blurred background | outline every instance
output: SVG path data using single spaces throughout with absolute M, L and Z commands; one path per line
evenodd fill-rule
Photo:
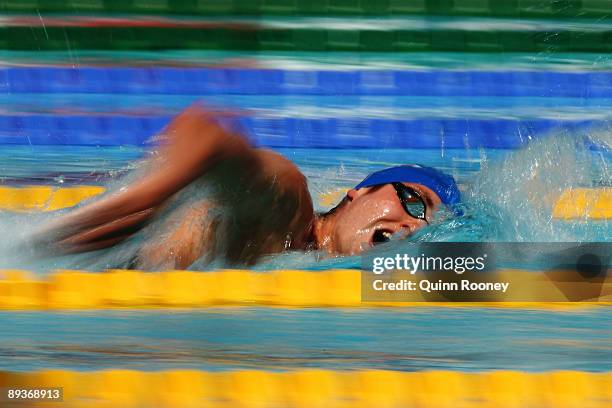
M 338 154 L 327 149 L 369 148 L 359 161 L 404 162 L 412 155 L 456 173 L 473 168 L 486 148 L 493 155 L 497 149 L 513 149 L 552 130 L 582 131 L 608 124 L 611 97 L 609 1 L 601 0 L 414 0 L 315 0 L 255 0 L 213 1 L 135 0 L 42 1 L 2 1 L 0 92 L 1 99 L 0 140 L 6 158 L 30 154 L 26 146 L 37 146 L 38 160 L 45 160 L 45 167 L 2 159 L 2 178 L 37 177 L 41 180 L 60 175 L 65 182 L 120 168 L 137 154 L 145 141 L 165 126 L 171 117 L 195 101 L 238 111 L 243 129 L 255 143 L 281 150 L 320 149 L 301 164 L 326 165 Z M 420 149 L 398 158 L 397 149 Z M 351 154 L 343 154 L 340 161 L 350 166 Z M 396 150 L 394 158 L 378 150 Z M 348 176 L 361 179 L 360 172 Z
M 32 211 L 61 209 L 100 192 L 108 182 L 125 173 L 144 152 L 149 138 L 162 130 L 172 117 L 195 101 L 238 112 L 238 123 L 252 143 L 273 148 L 295 161 L 308 177 L 318 210 L 332 207 L 336 190 L 352 186 L 370 171 L 389 165 L 418 161 L 452 173 L 464 187 L 483 165 L 551 134 L 572 138 L 597 132 L 607 136 L 612 102 L 612 44 L 611 1 L 605 0 L 0 0 L 0 209 Z M 82 289 L 80 277 L 43 281 L 35 274 L 3 271 L 0 289 L 0 386 L 65 386 L 66 406 L 388 406 L 562 406 L 567 407 L 610 406 L 612 356 L 610 306 L 551 308 L 533 305 L 520 308 L 349 308 L 314 302 L 314 308 L 266 307 L 244 297 L 242 307 L 179 309 L 190 302 L 170 302 L 171 309 L 139 310 L 102 310 L 109 304 L 68 301 L 69 310 L 23 311 L 47 304 L 34 301 L 48 284 L 78 300 L 99 289 Z M 610 173 L 600 171 L 586 182 L 587 187 L 611 187 Z M 595 143 L 592 162 L 609 160 L 609 148 Z M 608 223 L 589 236 L 593 240 L 609 241 Z M 556 177 L 568 172 L 564 156 L 559 158 Z

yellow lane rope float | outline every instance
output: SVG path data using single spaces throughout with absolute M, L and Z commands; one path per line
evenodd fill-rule
M 0 210 L 21 211 L 19 212 L 32 211 L 51 211 L 71 207 L 86 199 L 99 195 L 105 191 L 104 187 L 96 186 L 78 186 L 57 188 L 50 186 L 42 186 L 10 187 L 2 186 L 0 189 Z
M 410 306 L 433 307 L 441 306 L 452 307 L 476 306 L 485 307 L 504 307 L 569 309 L 579 307 L 612 306 L 612 278 L 607 278 L 598 282 L 593 288 L 572 282 L 561 282 L 573 290 L 579 290 L 582 297 L 580 302 L 569 302 L 563 287 L 559 287 L 539 274 L 527 271 L 514 270 L 500 271 L 497 279 L 508 281 L 517 288 L 515 298 L 509 297 L 495 301 L 490 299 L 486 302 L 454 302 L 427 299 L 422 292 L 412 292 L 398 302 L 385 298 L 380 301 L 362 301 L 362 278 L 360 270 L 337 270 L 315 271 L 286 270 L 266 272 L 258 272 L 246 270 L 222 270 L 211 272 L 177 271 L 157 272 L 146 272 L 130 270 L 111 270 L 100 273 L 66 270 L 57 271 L 41 279 L 34 274 L 26 271 L 4 270 L 0 272 L 0 310 L 47 309 L 93 309 L 123 307 L 135 308 L 239 306 L 314 307 L 393 307 Z M 512 301 L 530 296 L 537 299 L 533 292 L 542 299 L 555 299 L 548 302 Z M 595 293 L 587 294 L 594 289 Z
M 563 219 L 582 219 L 586 218 L 599 219 L 612 219 L 612 188 L 592 189 L 578 188 L 576 189 L 566 190 L 557 201 L 553 209 L 553 217 Z
M 560 407 L 569 408 L 606 408 L 612 406 L 612 373 L 593 373 L 573 371 L 558 371 L 535 373 L 500 371 L 473 373 L 446 371 L 403 372 L 370 370 L 350 371 L 337 371 L 310 369 L 284 372 L 245 370 L 221 372 L 210 372 L 191 370 L 175 370 L 152 372 L 117 370 L 86 372 L 55 370 L 20 373 L 0 371 L 0 388 L 4 395 L 3 406 L 28 407 L 157 407 L 229 407 L 338 408 L 361 407 L 365 408 L 388 407 L 466 408 L 486 407 L 505 408 L 531 407 L 546 408 Z M 11 402 L 6 400 L 7 390 L 25 390 L 60 386 L 63 390 L 63 402 Z
M 47 186 L 7 187 L 0 187 L 0 210 L 21 211 L 51 211 L 73 206 L 82 201 L 103 193 L 105 189 L 99 186 L 79 186 L 58 188 Z M 561 219 L 612 219 L 612 188 L 589 189 L 585 188 L 577 188 L 564 191 L 556 202 L 553 209 L 553 217 Z M 338 202 L 346 192 L 345 188 L 320 194 L 318 198 L 322 206 L 329 207 Z

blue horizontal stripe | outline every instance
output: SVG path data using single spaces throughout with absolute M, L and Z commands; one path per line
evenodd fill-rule
M 10 67 L 0 69 L 0 92 L 21 93 L 99 93 L 122 94 L 171 94 L 194 95 L 236 94 L 253 95 L 267 94 L 274 95 L 290 94 L 313 95 L 410 95 L 433 96 L 532 96 L 596 98 L 612 96 L 612 72 L 573 72 L 509 71 L 501 72 L 437 70 L 433 71 L 372 70 L 348 71 L 323 70 L 317 71 L 250 69 L 168 68 L 106 68 L 92 67 L 78 68 L 38 67 Z
M 571 132 L 586 131 L 593 127 L 605 125 L 605 121 L 587 120 L 558 120 L 550 119 L 528 120 L 496 119 L 425 119 L 405 120 L 383 119 L 316 119 L 241 117 L 238 124 L 256 145 L 272 147 L 317 148 L 483 148 L 516 148 L 528 141 L 530 137 L 537 137 L 557 129 Z M 12 116 L 0 116 L 0 144 L 65 145 L 143 145 L 153 135 L 161 131 L 172 117 L 165 116 L 130 117 L 126 116 L 91 116 L 16 115 Z
M 173 115 L 179 113 L 194 102 L 201 101 L 208 106 L 248 113 L 257 116 L 270 115 L 286 117 L 338 117 L 414 119 L 426 117 L 469 118 L 541 119 L 545 118 L 584 119 L 612 119 L 612 98 L 506 97 L 490 97 L 456 96 L 451 98 L 435 96 L 377 95 L 351 97 L 331 95 L 211 95 L 201 97 L 192 95 L 98 94 L 24 94 L 0 94 L 0 105 L 4 110 L 3 114 L 45 114 L 68 113 L 72 115 Z

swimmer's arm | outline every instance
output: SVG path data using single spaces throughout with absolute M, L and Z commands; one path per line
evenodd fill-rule
M 149 219 L 163 202 L 186 185 L 204 174 L 218 163 L 229 157 L 239 156 L 246 161 L 255 159 L 255 151 L 243 137 L 229 132 L 218 123 L 214 116 L 196 105 L 188 109 L 175 118 L 159 138 L 160 145 L 153 153 L 147 164 L 148 172 L 144 177 L 110 195 L 70 213 L 43 229 L 42 234 L 50 236 L 76 251 L 80 250 L 78 245 L 84 245 L 82 250 L 97 249 L 96 242 L 105 247 L 114 244 L 117 238 L 123 239 Z
M 214 251 L 214 233 L 217 227 L 216 218 L 210 215 L 211 207 L 207 200 L 190 205 L 185 205 L 164 223 L 161 236 L 151 237 L 149 241 L 142 246 L 137 255 L 136 268 L 146 270 L 156 270 L 185 269 L 203 255 L 204 253 Z

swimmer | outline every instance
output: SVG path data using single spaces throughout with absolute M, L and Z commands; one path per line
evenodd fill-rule
M 252 147 L 245 138 L 221 125 L 217 116 L 196 105 L 179 114 L 159 136 L 157 146 L 146 161 L 144 175 L 122 188 L 61 216 L 42 228 L 36 236 L 54 254 L 93 251 L 114 246 L 126 240 L 164 214 L 159 234 L 144 241 L 128 267 L 142 269 L 184 269 L 203 256 L 207 259 L 222 257 L 230 264 L 253 264 L 262 256 L 290 250 L 322 250 L 330 254 L 353 255 L 396 236 L 408 236 L 428 224 L 441 206 L 452 206 L 459 201 L 460 195 L 453 178 L 434 169 L 416 165 L 398 166 L 373 173 L 348 192 L 337 206 L 325 214 L 315 214 L 305 177 L 292 162 L 273 151 Z M 176 205 L 176 195 L 182 189 L 200 178 L 214 186 L 215 198 Z

